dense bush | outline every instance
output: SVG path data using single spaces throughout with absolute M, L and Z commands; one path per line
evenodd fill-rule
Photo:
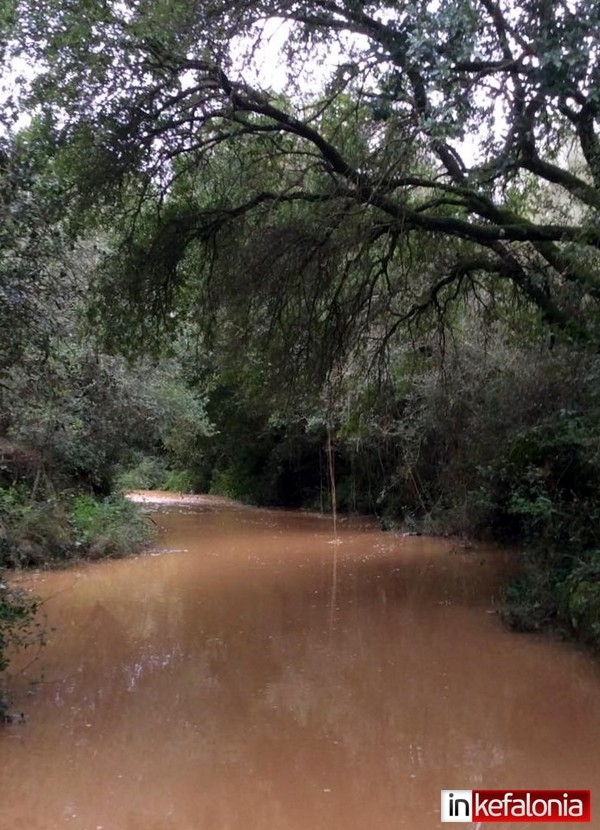
M 134 505 L 121 496 L 116 495 L 103 499 L 87 495 L 77 495 L 67 492 L 39 501 L 33 501 L 24 487 L 0 488 L 0 567 L 10 568 L 33 566 L 49 566 L 77 558 L 96 558 L 102 556 L 118 556 L 136 550 L 152 536 L 152 525 Z
M 73 529 L 75 546 L 89 558 L 97 558 L 109 556 L 120 556 L 135 551 L 152 536 L 152 526 L 135 505 L 120 495 L 114 495 L 101 501 L 90 496 L 79 496 L 73 502 L 69 519 Z
M 38 625 L 33 621 L 38 607 L 38 601 L 31 598 L 20 590 L 10 586 L 5 582 L 3 572 L 0 570 L 0 672 L 7 668 L 8 662 L 6 651 L 9 647 L 16 648 L 29 646 L 36 642 L 40 642 L 43 636 Z M 2 707 L 2 699 L 0 695 L 0 715 Z
M 72 546 L 72 542 L 65 501 L 59 498 L 52 497 L 39 501 L 31 500 L 29 491 L 23 485 L 0 489 L 0 567 L 18 567 L 43 565 L 52 560 L 62 560 L 68 557 Z
M 36 645 L 43 645 L 45 632 L 42 624 L 36 618 L 39 604 L 37 600 L 7 583 L 3 572 L 0 567 L 0 674 L 5 671 L 9 664 L 9 652 L 30 647 Z M 4 718 L 9 700 L 4 688 L 0 682 L 0 723 Z
M 586 557 L 575 561 L 564 583 L 564 604 L 562 609 L 573 629 L 581 639 L 599 649 L 600 645 L 600 549 L 586 551 Z
M 128 492 L 134 490 L 157 489 L 163 489 L 165 480 L 167 476 L 167 460 L 153 455 L 147 455 L 140 452 L 135 452 L 130 456 L 129 463 L 115 476 L 115 488 L 121 492 Z

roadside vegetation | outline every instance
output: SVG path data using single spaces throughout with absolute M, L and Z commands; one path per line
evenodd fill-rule
M 506 619 L 520 631 L 552 626 L 600 648 L 600 194 L 600 10 L 591 0 L 516 5 L 488 0 L 442 0 L 438 4 L 329 2 L 189 3 L 176 0 L 132 4 L 14 0 L 0 21 L 6 87 L 0 129 L 0 568 L 47 565 L 82 557 L 119 556 L 147 540 L 148 527 L 121 494 L 136 487 L 213 492 L 260 504 L 329 509 L 328 446 L 333 446 L 338 508 L 377 514 L 384 526 L 481 537 L 517 544 L 524 551 L 522 573 L 506 590 Z M 258 67 L 269 19 L 287 31 L 287 82 L 264 81 Z M 4 593 L 0 653 L 10 638 L 9 619 L 29 620 L 17 597 Z M 35 77 L 14 78 L 15 58 L 37 67 Z M 306 86 L 306 67 L 321 58 L 323 78 Z

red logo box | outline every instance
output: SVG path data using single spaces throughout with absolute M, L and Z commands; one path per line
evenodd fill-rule
M 496 822 L 547 822 L 582 823 L 591 821 L 591 790 L 444 790 L 441 794 L 441 821 L 446 822 L 466 823 L 473 822 L 491 823 Z

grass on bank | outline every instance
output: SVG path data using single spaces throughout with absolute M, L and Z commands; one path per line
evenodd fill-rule
M 44 567 L 56 565 L 78 558 L 97 558 L 122 556 L 137 549 L 152 538 L 153 526 L 137 507 L 120 494 L 100 499 L 87 494 L 59 493 L 38 501 L 32 500 L 26 488 L 14 486 L 0 488 L 0 568 L 31 567 Z

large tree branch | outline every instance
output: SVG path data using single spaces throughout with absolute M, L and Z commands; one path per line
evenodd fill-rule
M 427 290 L 421 299 L 415 303 L 390 326 L 384 336 L 384 347 L 401 327 L 434 308 L 441 314 L 440 295 L 451 285 L 456 286 L 454 297 L 460 289 L 465 278 L 478 274 L 495 274 L 518 284 L 523 292 L 541 311 L 546 321 L 551 325 L 561 330 L 567 327 L 569 320 L 555 305 L 549 296 L 531 282 L 516 259 L 499 246 L 491 248 L 497 256 L 483 254 L 459 258 L 444 275 L 439 278 Z
M 560 110 L 571 122 L 575 126 L 582 151 L 596 188 L 600 188 L 600 141 L 596 133 L 594 122 L 600 113 L 598 105 L 594 102 L 586 102 L 577 113 L 564 103 L 560 105 Z
M 357 202 L 377 208 L 407 227 L 435 232 L 470 240 L 486 245 L 496 241 L 515 242 L 569 242 L 600 249 L 600 229 L 562 224 L 534 224 L 511 215 L 508 219 L 500 212 L 488 223 L 478 223 L 454 217 L 439 216 L 420 212 L 394 200 L 366 174 L 359 171 L 347 161 L 337 148 L 314 127 L 279 108 L 264 95 L 243 84 L 231 82 L 221 68 L 205 61 L 187 60 L 187 68 L 202 72 L 224 93 L 230 104 L 232 119 L 238 111 L 266 117 L 280 129 L 307 141 L 316 147 L 329 170 L 352 187 L 348 192 Z M 470 197 L 473 211 L 482 215 L 490 214 L 490 201 L 472 191 Z M 592 192 L 581 187 L 580 181 L 565 174 L 563 182 L 584 191 L 587 199 L 594 198 Z
M 520 75 L 529 75 L 530 71 L 519 61 L 515 59 L 493 60 L 468 60 L 458 61 L 453 64 L 453 70 L 462 73 L 474 73 L 481 76 L 497 74 Z
M 489 196 L 469 187 L 461 161 L 443 141 L 433 142 L 433 148 L 443 163 L 453 183 L 416 176 L 375 179 L 349 162 L 342 152 L 322 134 L 316 125 L 296 117 L 280 107 L 268 96 L 243 83 L 231 81 L 221 68 L 205 60 L 185 60 L 179 69 L 196 71 L 201 80 L 190 95 L 206 95 L 212 106 L 198 120 L 205 125 L 215 118 L 237 123 L 243 135 L 266 133 L 294 135 L 313 148 L 332 178 L 332 190 L 326 193 L 284 192 L 280 193 L 262 192 L 245 202 L 228 210 L 200 213 L 190 218 L 189 233 L 197 238 L 210 238 L 227 223 L 263 205 L 294 201 L 315 202 L 341 198 L 386 214 L 395 233 L 419 230 L 475 242 L 494 252 L 497 259 L 483 257 L 454 267 L 448 277 L 457 280 L 476 269 L 494 272 L 512 280 L 530 300 L 538 306 L 549 324 L 565 328 L 568 319 L 556 306 L 547 290 L 530 276 L 511 248 L 511 243 L 530 243 L 558 273 L 582 286 L 590 296 L 598 297 L 598 285 L 577 267 L 574 258 L 567 261 L 557 244 L 566 242 L 600 249 L 600 229 L 563 224 L 536 224 L 495 205 Z M 597 209 L 600 205 L 597 191 L 578 177 L 540 159 L 532 145 L 531 125 L 540 102 L 537 97 L 524 109 L 522 121 L 525 137 L 523 165 L 539 176 L 560 185 L 585 204 Z M 456 207 L 483 220 L 439 214 L 440 202 L 434 199 L 429 205 L 410 206 L 404 198 L 398 199 L 394 189 L 406 187 L 439 189 L 448 197 L 457 198 Z M 428 116 L 429 108 L 424 78 L 413 66 L 406 72 L 414 91 L 415 107 L 422 117 Z M 178 91 L 175 102 L 180 106 L 185 96 Z M 191 117 L 194 121 L 196 101 L 191 101 Z M 505 62 L 513 57 L 505 50 Z M 481 0 L 487 6 L 491 0 Z
M 525 153 L 522 159 L 522 166 L 526 169 L 545 180 L 559 185 L 586 205 L 600 210 L 600 191 L 569 171 L 541 159 L 530 146 L 529 151 Z

